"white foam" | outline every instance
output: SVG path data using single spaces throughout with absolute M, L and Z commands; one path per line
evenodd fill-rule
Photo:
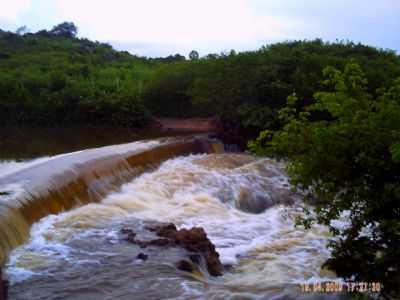
M 250 214 L 237 209 L 234 204 L 241 195 L 241 189 L 246 188 L 250 196 L 254 193 L 264 194 L 273 193 L 280 189 L 289 190 L 288 180 L 283 171 L 283 165 L 267 159 L 262 160 L 246 158 L 244 165 L 232 166 L 219 165 L 218 156 L 193 155 L 168 160 L 155 171 L 144 174 L 122 187 L 119 192 L 111 194 L 100 204 L 91 204 L 57 216 L 49 216 L 33 226 L 29 243 L 13 252 L 8 271 L 17 277 L 24 278 L 15 268 L 15 264 L 28 250 L 45 252 L 68 259 L 69 248 L 63 245 L 63 240 L 72 236 L 83 239 L 90 234 L 105 234 L 111 242 L 117 238 L 114 231 L 96 231 L 96 223 L 100 222 L 104 224 L 129 217 L 175 223 L 179 228 L 196 226 L 203 227 L 216 247 L 224 264 L 234 265 L 235 272 L 226 274 L 223 279 L 226 285 L 263 286 L 299 282 L 312 278 L 324 278 L 325 274 L 320 272 L 320 266 L 329 255 L 326 245 L 329 235 L 326 227 L 316 225 L 308 232 L 294 226 L 294 217 L 300 213 L 297 205 L 289 207 L 276 205 L 259 214 Z
M 290 189 L 287 178 L 283 172 L 283 166 L 267 159 L 255 161 L 238 168 L 205 167 L 195 162 L 208 157 L 203 155 L 175 159 L 167 161 L 156 171 L 142 176 L 122 188 L 121 192 L 107 197 L 103 203 L 109 205 L 116 205 L 126 210 L 135 217 L 175 223 L 180 227 L 189 228 L 195 226 L 203 227 L 216 247 L 224 264 L 240 265 L 245 257 L 261 260 L 268 269 L 259 272 L 259 276 L 274 275 L 277 281 L 288 282 L 311 276 L 320 277 L 320 265 L 330 255 L 325 245 L 329 237 L 327 227 L 315 226 L 308 232 L 294 227 L 294 217 L 300 213 L 300 208 L 277 205 L 260 214 L 251 214 L 240 211 L 233 206 L 243 187 L 249 189 L 251 193 L 272 193 L 277 189 Z M 286 268 L 290 268 L 292 274 L 284 274 Z M 305 266 L 314 266 L 309 270 L 305 271 Z M 264 258 L 264 253 L 269 253 L 271 257 Z
M 16 267 L 10 263 L 10 265 L 7 269 L 6 275 L 8 280 L 11 284 L 14 284 L 22 282 L 30 278 L 35 275 L 39 275 L 42 273 L 34 272 L 24 268 L 20 268 Z

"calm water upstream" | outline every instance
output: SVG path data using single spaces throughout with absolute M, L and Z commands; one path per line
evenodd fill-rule
M 6 267 L 6 274 L 10 282 L 10 299 L 339 299 L 337 294 L 303 294 L 299 287 L 299 283 L 335 279 L 335 275 L 320 267 L 329 254 L 326 244 L 330 236 L 326 227 L 316 225 L 309 231 L 294 227 L 294 218 L 302 213 L 297 199 L 288 192 L 290 188 L 284 170 L 284 165 L 275 161 L 242 154 L 210 154 L 178 157 L 166 161 L 157 168 L 144 173 L 103 199 L 101 203 L 87 205 L 56 215 L 49 215 L 32 226 L 30 241 L 12 251 Z M 145 238 L 151 235 L 145 227 L 160 222 L 172 222 L 180 228 L 203 227 L 211 241 L 215 244 L 225 268 L 223 277 L 212 277 L 202 268 L 192 274 L 177 270 L 173 264 L 185 255 L 184 249 L 151 247 L 142 249 L 123 240 L 120 230 L 127 227 L 134 229 L 137 234 Z M 0 163 L 0 176 L 30 164 L 40 163 L 55 154 L 79 150 L 84 143 L 77 142 L 73 147 L 64 152 L 70 144 L 64 138 L 56 137 L 52 139 L 43 138 L 42 142 L 32 141 L 32 145 L 48 143 L 52 145 L 33 146 L 24 157 L 20 151 L 13 157 L 19 159 L 29 159 L 29 163 L 11 160 L 13 152 L 11 146 L 1 154 L 8 161 Z M 149 256 L 146 261 L 135 259 L 140 252 Z M 94 146 L 95 138 L 91 139 L 87 135 L 87 145 Z M 98 138 L 96 147 L 109 142 Z M 115 140 L 111 143 L 131 141 L 134 135 L 124 140 Z M 28 148 L 26 139 L 19 142 Z
M 9 127 L 0 127 L 0 176 L 4 176 L 28 167 L 45 161 L 58 155 L 78 151 L 85 149 L 126 143 L 139 140 L 156 138 L 169 135 L 166 133 L 155 131 L 137 131 L 125 128 L 95 127 L 71 128 L 43 128 Z M 181 133 L 184 135 L 189 133 Z

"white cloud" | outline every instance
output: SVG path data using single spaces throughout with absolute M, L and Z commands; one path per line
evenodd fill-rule
M 25 12 L 30 8 L 31 4 L 31 0 L 0 0 L 0 19 L 4 19 L 8 21 L 15 21 L 18 17 L 20 15 Z
M 237 41 L 243 42 L 264 39 L 262 40 L 277 38 L 283 36 L 290 28 L 296 26 L 287 19 L 283 20 L 270 16 L 263 16 L 258 14 L 253 10 L 252 1 L 244 0 L 150 0 L 143 1 L 139 0 L 115 0 L 111 1 L 97 0 L 55 0 L 60 20 L 73 20 L 80 28 L 81 34 L 85 36 L 93 36 L 100 40 L 110 40 L 122 42 L 134 41 L 144 43 L 153 42 L 186 45 L 192 45 L 208 43 L 225 42 L 229 43 Z
M 381 0 L 373 4 L 360 0 L 279 0 L 97 0 L 0 0 L 0 24 L 11 29 L 24 24 L 34 30 L 49 28 L 63 21 L 73 21 L 78 27 L 80 36 L 107 42 L 143 55 L 165 55 L 177 52 L 185 54 L 192 49 L 197 49 L 203 54 L 233 49 L 242 50 L 256 49 L 266 42 L 320 37 L 331 41 L 344 38 L 380 46 L 398 49 L 398 38 L 394 33 L 399 26 L 399 18 L 400 0 Z

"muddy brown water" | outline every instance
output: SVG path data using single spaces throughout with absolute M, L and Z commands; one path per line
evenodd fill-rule
M 322 264 L 329 255 L 326 245 L 330 236 L 326 227 L 316 225 L 309 231 L 294 227 L 294 218 L 302 213 L 297 196 L 289 194 L 290 187 L 282 163 L 245 154 L 194 154 L 171 158 L 131 179 L 114 191 L 106 195 L 97 203 L 89 203 L 60 213 L 48 215 L 35 222 L 30 230 L 30 239 L 12 251 L 5 266 L 5 274 L 10 283 L 10 299 L 341 299 L 347 296 L 338 294 L 304 294 L 300 288 L 300 283 L 337 279 L 334 273 L 321 269 Z M 179 248 L 168 248 L 150 247 L 142 249 L 121 239 L 120 228 L 133 228 L 142 239 L 151 238 L 145 226 L 161 222 L 173 222 L 180 228 L 203 227 L 211 241 L 215 244 L 225 268 L 223 277 L 211 277 L 202 266 L 192 274 L 177 270 L 174 265 L 178 260 L 187 257 L 187 252 Z M 139 252 L 148 255 L 148 259 L 144 261 L 136 259 Z M 37 154 L 15 156 L 33 158 Z M 41 155 L 52 155 L 42 149 Z M 67 151 L 80 150 L 75 148 Z

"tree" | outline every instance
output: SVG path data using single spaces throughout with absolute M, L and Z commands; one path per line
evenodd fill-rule
M 196 50 L 192 50 L 189 54 L 190 61 L 191 60 L 198 60 L 199 58 L 199 54 Z
M 28 32 L 30 30 L 26 27 L 28 26 L 23 25 L 25 26 L 22 26 L 18 28 L 17 27 L 16 34 L 21 35 L 22 35 Z
M 176 61 L 184 61 L 186 60 L 185 56 L 181 55 L 178 53 L 173 56 L 175 62 Z
M 349 63 L 342 72 L 330 66 L 324 70 L 326 90 L 314 94 L 314 103 L 301 110 L 296 95 L 288 97 L 288 105 L 280 111 L 281 120 L 287 124 L 278 132 L 264 131 L 256 142 L 250 144 L 251 149 L 259 153 L 278 155 L 289 159 L 288 169 L 292 184 L 303 191 L 305 203 L 315 203 L 316 218 L 304 218 L 302 224 L 308 226 L 314 221 L 327 225 L 336 237 L 331 241 L 332 257 L 325 264 L 341 277 L 352 278 L 356 281 L 382 282 L 384 286 L 383 294 L 388 297 L 398 295 L 400 291 L 400 159 L 400 78 L 388 89 L 375 98 L 365 90 L 367 82 L 359 66 L 354 63 Z M 331 221 L 347 215 L 347 226 L 337 228 Z
M 54 35 L 59 36 L 70 38 L 74 38 L 77 35 L 78 29 L 73 22 L 64 22 L 60 24 L 55 26 L 54 26 L 50 33 Z

